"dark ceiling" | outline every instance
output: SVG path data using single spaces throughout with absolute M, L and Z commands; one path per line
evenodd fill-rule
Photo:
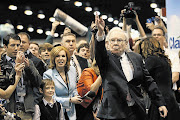
M 119 19 L 120 13 L 120 12 L 124 7 L 126 5 L 131 1 L 134 1 L 135 5 L 141 7 L 141 11 L 137 11 L 139 18 L 146 33 L 147 33 L 151 32 L 145 28 L 145 25 L 146 19 L 155 16 L 156 14 L 152 8 L 150 8 L 150 4 L 152 0 L 78 0 L 83 2 L 83 6 L 79 7 L 74 6 L 74 2 L 75 0 L 66 1 L 62 0 L 5 0 L 3 1 L 1 0 L 0 9 L 0 24 L 4 24 L 7 20 L 10 20 L 13 26 L 14 24 L 15 28 L 15 32 L 17 33 L 23 31 L 27 32 L 27 28 L 31 23 L 35 29 L 35 31 L 31 33 L 28 32 L 30 35 L 32 39 L 45 39 L 46 37 L 45 33 L 41 34 L 36 33 L 36 28 L 41 27 L 44 31 L 47 29 L 51 29 L 51 22 L 49 22 L 49 17 L 52 17 L 55 10 L 57 8 L 61 9 L 63 11 L 81 23 L 86 26 L 89 27 L 91 23 L 94 19 L 93 11 L 91 12 L 87 12 L 83 9 L 86 7 L 86 3 L 89 2 L 92 8 L 97 7 L 101 13 L 106 14 L 112 14 L 112 17 L 115 18 Z M 33 16 L 28 16 L 24 14 L 24 10 L 26 6 L 30 6 L 33 12 Z M 44 20 L 37 18 L 38 10 L 42 10 L 45 14 L 46 16 Z M 159 7 L 165 7 L 165 0 L 155 0 L 158 5 L 159 3 Z M 12 11 L 7 8 L 11 4 L 17 5 L 18 9 L 16 11 Z M 21 23 L 24 27 L 24 29 L 20 31 L 16 29 L 16 24 Z M 60 35 L 62 33 L 65 26 L 58 26 L 57 31 Z M 110 23 L 106 20 L 106 24 L 113 28 L 114 24 Z M 133 28 L 137 29 L 135 25 L 133 25 Z

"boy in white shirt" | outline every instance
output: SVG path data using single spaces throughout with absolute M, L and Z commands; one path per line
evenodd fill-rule
M 64 120 L 64 115 L 62 105 L 58 102 L 56 102 L 54 98 L 53 97 L 53 96 L 55 92 L 55 85 L 53 81 L 49 79 L 46 79 L 42 80 L 40 87 L 40 91 L 43 95 L 43 97 L 39 103 L 40 104 L 35 105 L 35 113 L 33 119 L 34 120 Z

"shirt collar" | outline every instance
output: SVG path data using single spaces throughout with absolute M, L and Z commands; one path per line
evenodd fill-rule
M 47 104 L 52 108 L 54 104 L 56 101 L 57 100 L 53 99 L 53 103 L 48 103 L 50 102 L 46 101 L 44 97 L 43 97 L 42 101 L 43 100 L 45 107 Z
M 125 51 L 121 56 L 122 58 L 126 56 Z
M 30 53 L 29 49 L 24 53 L 29 54 Z
M 11 61 L 12 58 L 7 55 L 6 56 L 7 61 Z

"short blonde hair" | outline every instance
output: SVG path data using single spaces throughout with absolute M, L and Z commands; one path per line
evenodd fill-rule
M 64 50 L 66 54 L 67 60 L 65 67 L 65 70 L 67 70 L 66 73 L 69 69 L 70 65 L 70 53 L 69 52 L 65 47 L 61 46 L 56 46 L 58 47 L 55 47 L 51 50 L 50 57 L 51 55 L 50 60 L 50 64 L 51 65 L 48 67 L 52 69 L 56 67 L 55 60 L 55 59 L 58 55 L 60 51 Z
M 41 82 L 40 87 L 42 90 L 43 91 L 45 86 L 50 85 L 51 85 L 55 86 L 54 81 L 49 79 L 43 79 Z

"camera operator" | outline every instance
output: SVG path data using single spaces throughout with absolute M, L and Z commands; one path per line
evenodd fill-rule
M 128 20 L 126 19 L 133 19 L 131 20 L 135 21 L 136 24 L 139 32 L 140 33 L 140 37 L 142 38 L 146 38 L 146 35 L 144 30 L 139 20 L 138 14 L 137 14 L 136 10 L 137 10 L 141 9 L 137 7 L 134 7 L 134 4 L 132 7 L 132 5 L 128 7 L 128 6 L 125 7 L 126 9 L 121 10 L 121 15 L 119 16 L 123 17 L 123 28 L 122 26 L 123 31 L 127 31 L 127 32 L 129 39 L 129 43 L 131 50 L 134 49 L 132 50 L 136 49 L 134 47 L 135 44 L 134 43 L 135 40 L 133 40 L 130 34 L 131 26 L 133 25 L 127 25 L 126 21 Z M 128 11 L 130 12 L 127 12 Z

